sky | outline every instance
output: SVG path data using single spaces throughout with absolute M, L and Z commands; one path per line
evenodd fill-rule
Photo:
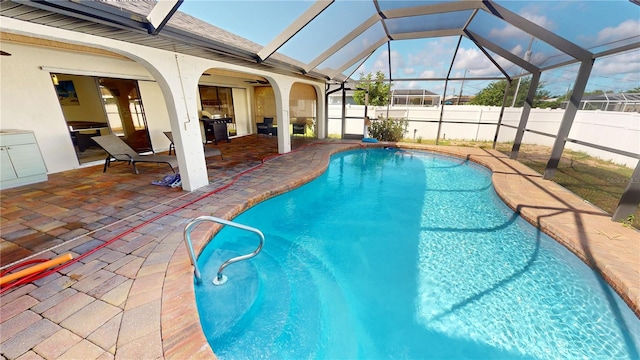
M 594 53 L 632 42 L 640 42 L 640 7 L 626 0 L 503 1 L 497 0 L 498 4 Z M 391 71 L 395 89 L 417 88 L 439 93 L 444 91 L 444 81 L 399 81 L 411 78 L 444 78 L 455 56 L 450 77 L 466 78 L 502 77 L 501 73 L 473 42 L 464 37 L 456 54 L 455 50 L 459 36 L 451 37 L 390 41 Z M 184 0 L 179 10 L 262 45 L 267 45 L 314 2 L 305 0 Z M 376 12 L 371 0 L 337 0 L 281 48 L 279 52 L 304 63 L 308 63 Z M 486 38 L 490 39 L 509 51 L 522 57 L 531 48 L 530 60 L 543 66 L 571 59 L 551 46 L 502 21 L 498 21 L 491 15 L 481 11 L 473 20 L 469 29 Z M 628 52 L 596 60 L 585 91 L 603 90 L 609 92 L 619 92 L 640 87 L 640 48 Z M 384 28 L 378 23 L 354 40 L 355 45 L 341 50 L 318 67 L 333 70 L 384 36 Z M 573 86 L 579 65 L 571 65 L 543 72 L 541 78 L 545 90 L 552 95 L 565 95 Z M 388 77 L 389 71 L 388 48 L 385 43 L 363 63 L 356 63 L 342 73 L 358 79 L 360 73 L 382 71 Z M 420 30 L 445 28 L 465 21 L 470 13 L 461 16 L 415 17 L 414 24 L 420 24 Z M 456 94 L 473 95 L 491 83 L 495 79 L 449 81 L 446 95 Z M 379 1 L 383 10 L 396 8 L 400 6 L 429 4 L 435 1 L 412 0 L 408 1 Z M 521 74 L 520 68 L 495 55 L 495 59 L 512 76 Z M 406 22 L 387 20 L 387 28 L 411 31 L 411 26 L 406 27 Z

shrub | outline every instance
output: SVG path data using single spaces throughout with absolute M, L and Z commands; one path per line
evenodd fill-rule
M 379 118 L 376 120 L 372 121 L 368 128 L 369 135 L 374 138 L 380 141 L 390 141 L 394 142 L 399 141 L 403 138 L 407 131 L 408 125 L 408 121 L 401 119 L 389 119 Z

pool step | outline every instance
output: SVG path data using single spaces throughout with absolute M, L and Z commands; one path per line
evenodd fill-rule
M 280 352 L 276 357 L 283 358 L 319 358 L 316 353 L 318 349 L 317 345 L 321 340 L 325 318 L 325 312 L 320 301 L 321 296 L 316 278 L 311 270 L 310 263 L 319 261 L 315 257 L 294 244 L 281 237 L 274 242 L 279 253 L 287 255 L 282 265 L 290 274 L 294 281 L 290 284 L 291 292 L 288 300 L 290 304 L 289 311 L 286 317 L 286 323 L 280 334 L 274 340 L 274 344 L 287 344 L 287 346 L 279 346 Z
M 297 261 L 305 265 L 311 275 L 310 282 L 316 285 L 318 295 L 320 318 L 321 322 L 318 328 L 319 335 L 315 345 L 307 344 L 309 351 L 296 354 L 296 358 L 357 358 L 358 342 L 354 336 L 356 332 L 350 330 L 355 322 L 352 318 L 352 312 L 347 303 L 345 290 L 339 286 L 340 282 L 334 272 L 320 256 L 320 254 L 314 254 L 303 246 L 287 241 Z M 290 321 L 297 322 L 296 326 L 304 328 L 306 325 L 297 321 L 295 314 L 290 314 Z M 340 352 L 336 353 L 339 348 Z
M 283 331 L 288 316 L 291 293 L 290 282 L 280 260 L 270 251 L 273 247 L 269 241 L 258 257 L 246 262 L 252 266 L 254 282 L 257 288 L 255 292 L 247 292 L 241 287 L 248 284 L 238 284 L 243 282 L 241 263 L 234 264 L 224 270 L 229 279 L 227 283 L 215 288 L 234 288 L 233 292 L 225 291 L 217 291 L 226 294 L 215 299 L 216 304 L 237 302 L 243 304 L 227 311 L 224 307 L 218 307 L 206 309 L 210 321 L 209 326 L 216 327 L 208 332 L 208 339 L 217 355 L 223 357 L 235 354 L 245 354 L 248 358 L 263 357 L 269 355 L 269 344 Z M 235 252 L 241 253 L 245 250 L 242 245 L 231 243 L 225 243 L 226 250 L 231 249 Z M 246 298 L 251 298 L 250 304 Z M 256 331 L 262 332 L 259 336 Z
M 357 353 L 357 343 L 351 335 L 355 333 L 349 330 L 353 324 L 343 290 L 338 286 L 339 282 L 333 272 L 319 256 L 306 249 L 306 247 L 279 237 L 277 244 L 283 254 L 287 254 L 287 269 L 294 270 L 296 279 L 308 279 L 308 281 L 301 281 L 298 286 L 292 285 L 292 306 L 287 318 L 287 325 L 284 332 L 275 340 L 280 344 L 286 344 L 287 353 L 277 355 L 286 358 L 355 358 Z M 338 354 L 333 354 L 339 342 L 342 352 Z M 350 353 L 345 353 L 344 349 L 351 349 Z
M 200 304 L 202 321 L 214 327 L 207 335 L 215 353 L 222 358 L 239 355 L 248 358 L 332 358 L 357 357 L 357 340 L 351 335 L 356 333 L 348 330 L 354 322 L 351 318 L 352 314 L 347 305 L 347 300 L 331 268 L 326 265 L 324 260 L 312 253 L 303 246 L 271 234 L 266 234 L 267 241 L 260 255 L 249 261 L 233 264 L 224 270 L 230 281 L 221 286 L 205 285 L 210 287 L 212 303 L 217 305 L 207 307 Z M 220 262 L 231 256 L 244 253 L 253 245 L 249 239 L 238 239 L 238 242 L 225 242 L 213 254 L 211 264 L 203 273 L 207 283 L 214 277 Z M 336 349 L 341 349 L 341 353 L 335 354 Z M 343 349 L 350 349 L 346 355 Z
M 224 243 L 212 253 L 209 265 L 201 266 L 203 278 L 202 283 L 197 285 L 198 297 L 198 307 L 202 324 L 212 330 L 206 333 L 209 340 L 225 336 L 232 336 L 233 329 L 246 326 L 252 319 L 252 309 L 260 300 L 260 286 L 255 265 L 248 261 L 233 264 L 224 270 L 224 274 L 228 276 L 230 280 L 222 286 L 213 285 L 212 281 L 216 276 L 219 265 L 227 259 L 245 253 L 245 248 L 232 243 Z
M 293 284 L 287 274 L 299 279 L 311 279 L 307 265 L 301 262 L 292 249 L 279 239 L 269 236 L 270 240 L 263 250 L 260 259 L 256 258 L 256 267 L 272 274 L 276 280 L 266 279 L 260 282 L 262 297 L 254 304 L 251 324 L 237 323 L 233 332 L 226 335 L 238 335 L 232 337 L 224 336 L 217 339 L 212 345 L 215 351 L 216 343 L 221 344 L 216 353 L 222 357 L 226 354 L 238 356 L 239 353 L 244 358 L 299 358 L 305 354 L 312 354 L 315 348 L 310 348 L 310 344 L 316 345 L 320 333 L 321 316 L 317 290 L 312 281 L 307 281 L 302 285 Z M 287 344 L 286 348 L 280 347 L 283 342 Z M 299 325 L 302 320 L 304 325 Z

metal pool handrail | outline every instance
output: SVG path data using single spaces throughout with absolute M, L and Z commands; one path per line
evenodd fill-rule
M 212 281 L 216 285 L 222 285 L 227 281 L 227 277 L 222 274 L 223 269 L 233 263 L 251 258 L 255 256 L 261 251 L 265 239 L 263 233 L 258 229 L 248 226 L 212 216 L 201 216 L 196 218 L 187 224 L 184 231 L 184 235 L 185 241 L 192 265 L 194 266 L 194 274 L 199 283 L 201 280 L 201 274 L 197 265 L 197 260 L 193 248 L 191 238 L 191 231 L 199 224 L 205 221 L 209 221 L 227 225 L 255 233 L 259 236 L 260 242 L 257 248 L 252 252 L 248 254 L 235 257 L 228 260 L 223 263 L 218 270 L 217 277 Z

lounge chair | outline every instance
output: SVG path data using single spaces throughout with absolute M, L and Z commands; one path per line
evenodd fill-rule
M 209 148 L 205 146 L 204 147 L 204 155 L 205 157 L 220 156 L 222 160 L 224 160 L 220 150 L 215 148 Z M 175 154 L 175 147 L 173 138 L 172 133 L 171 131 L 167 131 L 163 132 L 168 139 L 169 139 L 171 143 L 169 149 L 169 155 L 171 155 L 172 149 Z
M 174 154 L 175 152 L 175 147 L 173 138 L 172 133 L 171 131 L 167 131 L 163 132 L 168 139 L 169 139 L 170 143 L 168 154 L 171 155 L 173 150 Z
M 125 161 L 132 164 L 134 172 L 137 174 L 139 173 L 136 167 L 136 163 L 140 162 L 155 163 L 167 163 L 175 174 L 178 165 L 176 156 L 156 155 L 140 155 L 122 140 L 117 136 L 113 134 L 109 134 L 109 135 L 97 136 L 91 138 L 108 153 L 103 170 L 104 173 L 113 161 Z

